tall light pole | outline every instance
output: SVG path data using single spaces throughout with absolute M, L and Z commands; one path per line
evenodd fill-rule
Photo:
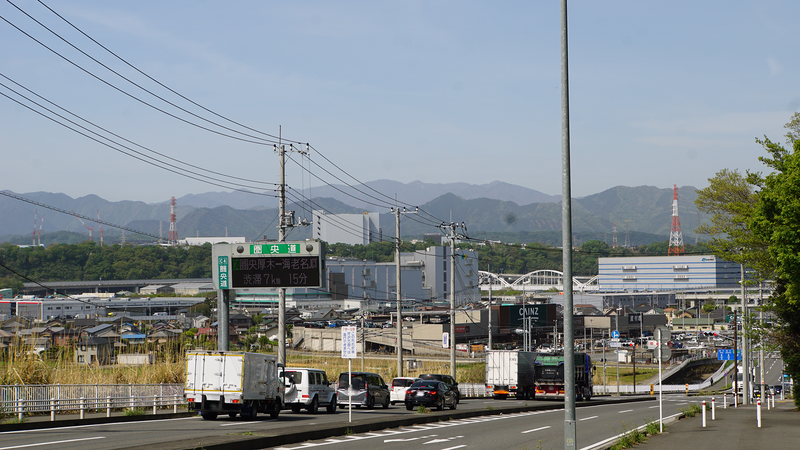
M 562 86 L 561 93 L 562 133 L 562 253 L 564 284 L 564 343 L 565 423 L 564 427 L 565 445 L 565 450 L 573 450 L 577 448 L 576 441 L 576 397 L 573 319 L 572 275 L 572 235 L 570 161 L 569 108 L 567 8 L 567 0 L 561 0 L 561 76 Z

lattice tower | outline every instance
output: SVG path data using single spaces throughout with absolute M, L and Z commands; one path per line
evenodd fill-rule
M 684 255 L 684 245 L 678 213 L 678 200 L 677 185 L 674 185 L 674 193 L 672 207 L 672 219 L 670 236 L 668 252 L 668 256 L 680 256 Z
M 178 238 L 177 234 L 176 215 L 176 201 L 175 197 L 171 197 L 170 204 L 170 221 L 168 237 L 168 244 L 173 245 L 177 243 Z

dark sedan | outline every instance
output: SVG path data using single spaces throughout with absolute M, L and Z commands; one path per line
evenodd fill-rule
M 458 397 L 454 391 L 448 388 L 446 384 L 440 381 L 430 380 L 421 380 L 413 383 L 406 391 L 405 400 L 406 409 L 411 410 L 416 406 L 420 405 L 434 407 L 438 410 L 443 410 L 445 406 L 449 406 L 453 410 L 457 409 Z

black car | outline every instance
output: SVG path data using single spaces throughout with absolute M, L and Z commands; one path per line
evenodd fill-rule
M 449 375 L 439 374 L 423 374 L 418 377 L 423 380 L 432 380 L 444 382 L 450 390 L 455 392 L 458 402 L 461 398 L 461 394 L 459 389 L 458 384 L 453 377 Z
M 456 393 L 449 388 L 444 382 L 432 380 L 422 380 L 414 382 L 407 390 L 405 397 L 405 405 L 407 410 L 412 410 L 416 406 L 421 405 L 434 407 L 439 411 L 443 410 L 445 406 L 449 406 L 453 410 L 457 409 L 458 399 Z

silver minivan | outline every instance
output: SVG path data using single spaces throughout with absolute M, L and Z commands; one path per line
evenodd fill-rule
M 389 407 L 390 403 L 390 394 L 389 389 L 380 375 L 374 373 L 364 372 L 342 372 L 338 378 L 337 400 L 340 408 L 350 405 L 358 407 L 364 406 L 369 409 L 373 409 L 376 405 L 380 405 L 385 409 Z
M 282 374 L 285 388 L 284 399 L 286 408 L 290 409 L 294 412 L 298 412 L 302 409 L 306 409 L 310 413 L 317 413 L 320 406 L 325 407 L 328 413 L 336 413 L 337 395 L 327 378 L 326 372 L 320 369 L 304 368 L 285 368 Z

